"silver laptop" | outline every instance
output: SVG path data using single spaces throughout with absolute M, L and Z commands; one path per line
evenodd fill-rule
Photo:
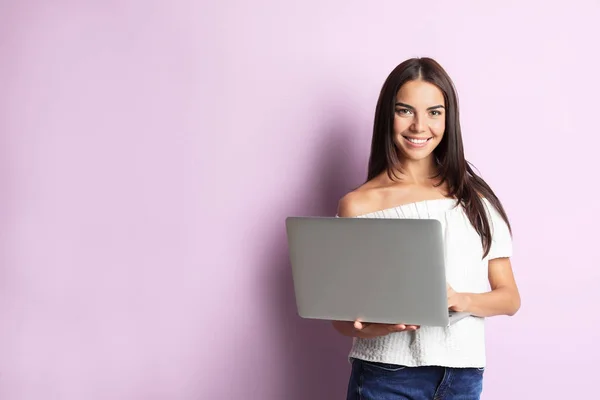
M 364 322 L 412 324 L 426 326 L 447 326 L 469 315 L 448 311 L 443 234 L 440 222 L 432 219 L 385 219 L 314 217 L 287 217 L 286 224 L 288 242 L 298 314 L 303 318 L 348 321 L 359 320 Z

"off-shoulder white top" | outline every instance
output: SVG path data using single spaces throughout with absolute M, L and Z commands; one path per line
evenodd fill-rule
M 438 199 L 421 201 L 361 215 L 356 218 L 413 218 L 436 219 L 441 222 L 444 234 L 446 258 L 446 272 L 448 283 L 458 292 L 480 293 L 489 291 L 488 270 L 488 261 L 494 258 L 512 256 L 512 239 L 507 225 L 489 201 L 484 199 L 492 229 L 492 247 L 486 258 L 482 259 L 483 251 L 481 239 L 471 224 L 463 208 L 452 199 Z M 453 367 L 484 367 L 486 363 L 485 349 L 484 318 L 468 317 L 448 327 L 422 327 L 414 332 L 400 332 L 377 338 L 369 339 L 355 338 L 350 352 L 349 357 L 373 361 L 409 366 L 422 366 L 431 365 Z

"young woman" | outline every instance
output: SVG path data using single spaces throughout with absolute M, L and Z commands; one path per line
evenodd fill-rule
M 350 356 L 352 371 L 348 388 L 347 400 L 390 399 L 430 400 L 434 399 L 461 400 L 480 399 L 485 364 L 484 318 L 499 315 L 514 315 L 520 307 L 520 297 L 513 275 L 510 258 L 512 252 L 511 229 L 507 216 L 498 198 L 482 178 L 476 175 L 466 160 L 463 151 L 457 96 L 452 80 L 437 62 L 428 58 L 406 60 L 393 70 L 383 85 L 376 109 L 367 183 L 340 199 L 338 217 L 399 218 L 435 218 L 442 223 L 445 242 L 448 288 L 448 305 L 451 310 L 470 312 L 471 316 L 445 328 L 334 321 L 333 325 L 343 335 L 354 337 Z

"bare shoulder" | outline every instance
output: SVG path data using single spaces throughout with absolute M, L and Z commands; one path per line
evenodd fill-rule
M 378 191 L 372 185 L 368 183 L 351 192 L 350 192 L 340 199 L 338 206 L 338 216 L 343 217 L 354 217 L 370 213 L 376 206 L 379 201 Z

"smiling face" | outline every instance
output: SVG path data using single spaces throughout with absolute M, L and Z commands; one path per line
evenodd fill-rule
M 443 137 L 445 129 L 446 106 L 443 93 L 436 85 L 420 80 L 407 81 L 401 88 L 396 95 L 394 118 L 394 142 L 399 151 L 401 160 L 410 160 L 415 161 L 427 159 L 433 157 L 433 151 L 439 144 Z

